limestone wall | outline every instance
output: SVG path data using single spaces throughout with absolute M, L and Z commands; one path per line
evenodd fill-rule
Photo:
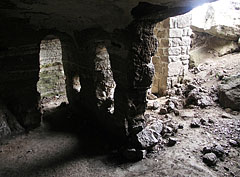
M 40 66 L 39 81 L 37 85 L 38 90 L 41 95 L 42 102 L 44 103 L 49 101 L 49 99 L 54 99 L 54 97 L 58 97 L 56 98 L 62 97 L 67 103 L 66 90 L 65 78 L 62 59 L 62 48 L 61 43 L 59 39 L 50 39 L 48 40 L 42 40 L 40 47 Z
M 181 81 L 185 74 L 188 70 L 189 58 L 189 54 L 191 39 L 190 40 L 191 31 L 190 27 L 191 21 L 191 16 L 188 14 L 179 16 L 171 17 L 161 22 L 157 23 L 154 29 L 154 33 L 158 40 L 158 45 L 157 52 L 152 59 L 152 61 L 155 67 L 155 73 L 153 81 L 152 89 L 152 93 L 161 95 L 165 95 L 168 88 L 170 88 L 175 84 Z

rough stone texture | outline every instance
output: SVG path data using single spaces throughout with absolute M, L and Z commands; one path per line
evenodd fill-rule
M 6 107 L 2 102 L 0 99 L 0 138 L 6 137 L 8 135 L 20 133 L 24 131 L 24 130 L 20 124 L 18 122 L 16 118 Z
M 197 89 L 194 89 L 189 93 L 187 98 L 186 101 L 186 105 L 196 105 L 202 107 L 202 108 L 213 105 L 213 103 L 212 99 L 207 93 L 203 92 L 200 91 L 199 88 L 195 88 Z
M 163 129 L 163 127 L 162 122 L 158 120 L 153 120 L 155 121 L 147 122 L 147 126 L 141 131 L 135 135 L 133 135 L 131 140 L 134 146 L 135 146 L 141 149 L 150 149 L 155 145 L 161 140 L 161 133 Z
M 62 50 L 61 41 L 53 36 L 53 39 L 50 39 L 42 40 L 40 46 L 40 55 L 39 53 L 40 61 L 40 67 L 39 80 L 37 84 L 37 89 L 41 96 L 41 99 L 42 103 L 48 102 L 50 99 L 54 99 L 56 97 L 64 97 L 63 101 L 68 102 L 66 95 L 66 89 L 65 76 L 63 67 L 62 56 Z
M 237 42 L 220 38 L 210 35 L 206 33 L 202 33 L 194 31 L 192 37 L 192 47 L 190 51 L 190 59 L 191 67 L 197 66 L 202 63 L 204 63 L 207 59 L 216 57 L 217 56 L 222 56 L 227 54 L 232 53 L 239 50 L 239 46 L 238 46 Z
M 217 158 L 215 154 L 213 153 L 208 153 L 204 155 L 203 158 L 203 162 L 207 164 L 208 166 L 212 166 L 216 165 L 217 161 Z
M 7 106 L 8 108 L 13 114 L 21 124 L 23 126 L 27 128 L 31 128 L 35 127 L 39 125 L 40 119 L 40 114 L 35 117 L 28 117 L 31 119 L 35 119 L 35 124 L 26 124 L 24 119 L 28 116 L 33 112 L 39 112 L 38 107 L 39 94 L 36 88 L 36 84 L 38 80 L 39 62 L 39 52 L 38 48 L 34 45 L 26 45 L 21 47 L 13 48 L 9 48 L 7 52 L 2 52 L 0 55 L 1 64 L 0 75 L 0 88 L 1 98 Z
M 67 32 L 65 31 L 71 32 L 75 30 L 81 30 L 98 26 L 103 28 L 104 30 L 111 31 L 115 29 L 122 29 L 132 22 L 132 17 L 130 13 L 133 8 L 136 7 L 141 0 L 130 0 L 113 1 L 105 0 L 101 1 L 95 0 L 84 0 L 74 1 L 68 2 L 64 0 L 52 1 L 46 1 L 42 2 L 31 0 L 23 1 L 11 0 L 5 0 L 2 6 L 5 5 L 4 13 L 3 16 L 7 16 L 30 19 L 29 22 L 38 28 L 51 29 L 55 28 L 61 31 Z M 215 1 L 213 0 L 147 0 L 143 2 L 151 2 L 150 6 L 159 6 L 152 9 L 151 13 L 160 11 L 164 8 L 161 8 L 163 4 L 167 4 L 168 8 L 178 7 L 191 8 L 195 7 L 200 4 L 210 1 Z M 145 16 L 149 14 L 144 5 L 141 11 Z M 178 14 L 177 10 L 174 10 L 172 16 Z
M 125 149 L 127 150 L 124 150 L 122 154 L 124 158 L 125 157 L 127 160 L 132 161 L 138 161 L 143 159 L 146 158 L 147 151 L 145 150 L 129 149 Z
M 220 105 L 224 107 L 225 108 L 230 108 L 234 110 L 240 110 L 240 96 L 239 98 L 240 92 L 240 75 L 236 76 L 234 76 L 230 78 L 227 79 L 226 82 L 222 83 L 219 87 L 219 99 Z
M 240 2 L 237 0 L 230 0 L 228 1 L 223 0 L 209 4 L 207 4 L 201 7 L 201 6 L 195 9 L 190 13 L 192 13 L 193 19 L 192 28 L 196 31 L 203 32 L 203 31 L 214 36 L 215 36 L 229 40 L 237 41 L 240 35 Z
M 191 22 L 191 15 L 187 14 L 186 15 L 182 15 L 175 17 L 171 17 L 159 23 L 157 23 L 154 29 L 154 33 L 158 39 L 158 45 L 157 52 L 152 59 L 152 61 L 155 67 L 155 73 L 151 92 L 160 95 L 165 95 L 168 88 L 170 88 L 183 78 L 188 69 L 189 52 L 191 40 L 190 38 L 191 32 L 190 26 Z
M 95 72 L 94 76 L 95 86 L 96 91 L 97 105 L 100 109 L 113 113 L 114 109 L 114 93 L 116 85 L 116 84 L 113 78 L 113 73 L 111 69 L 111 66 L 108 52 L 105 46 L 101 44 L 101 42 L 97 44 L 96 53 L 96 57 L 94 61 L 95 67 Z

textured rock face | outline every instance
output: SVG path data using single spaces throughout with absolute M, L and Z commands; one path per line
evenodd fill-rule
M 37 84 L 38 90 L 41 96 L 41 99 L 42 103 L 48 102 L 51 99 L 57 99 L 54 97 L 63 97 L 64 99 L 63 101 L 67 102 L 66 91 L 65 76 L 63 67 L 62 56 L 62 48 L 60 40 L 56 38 L 55 39 L 53 38 L 54 39 L 43 40 L 41 41 L 40 48 L 39 61 L 40 59 L 40 67 L 39 80 Z
M 189 56 L 189 52 L 191 40 L 190 38 L 191 32 L 190 26 L 191 22 L 191 15 L 187 14 L 183 14 L 185 15 L 180 15 L 175 17 L 171 17 L 161 22 L 157 23 L 154 29 L 154 34 L 158 40 L 158 44 L 157 51 L 152 59 L 155 69 L 154 78 L 151 92 L 160 95 L 165 95 L 168 88 L 171 88 L 181 80 L 184 76 L 188 70 Z
M 16 118 L 6 107 L 2 102 L 0 99 L 0 138 L 5 137 L 13 133 L 20 133 L 24 131 L 24 130 L 18 122 Z
M 219 99 L 220 105 L 226 108 L 230 108 L 234 110 L 240 110 L 240 75 L 236 76 L 234 76 L 228 79 L 227 79 L 225 83 L 220 85 L 219 88 Z
M 202 7 L 198 7 L 192 11 L 193 20 L 192 27 L 195 31 L 203 32 L 203 31 L 214 36 L 216 36 L 220 38 L 224 38 L 224 39 L 237 41 L 240 36 L 240 2 L 237 0 L 220 0 L 220 1 L 212 3 L 213 4 L 207 4 Z

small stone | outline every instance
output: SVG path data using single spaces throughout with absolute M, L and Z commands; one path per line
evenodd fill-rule
M 184 127 L 184 125 L 183 124 L 179 124 L 178 127 L 178 129 L 183 129 Z
M 179 110 L 175 109 L 174 110 L 174 114 L 177 116 L 181 115 L 180 114 Z
M 213 153 L 219 158 L 223 157 L 225 154 L 224 148 L 220 145 L 218 145 L 213 147 L 212 148 L 212 153 Z
M 152 106 L 153 110 L 157 110 L 160 106 L 160 105 L 158 101 L 154 101 L 153 106 L 153 108 Z
M 213 124 L 214 124 L 214 121 L 212 119 L 208 119 L 208 123 Z
M 203 148 L 202 153 L 205 154 L 213 152 L 212 151 L 212 147 L 208 146 L 207 146 Z
M 206 125 L 207 123 L 205 119 L 200 119 L 200 123 L 203 125 Z
M 175 138 L 170 137 L 168 141 L 167 146 L 169 146 L 169 147 L 173 146 L 177 143 L 177 139 Z
M 175 105 L 171 100 L 168 104 L 168 110 L 170 110 L 170 111 L 175 109 Z
M 217 156 L 213 153 L 208 153 L 203 156 L 203 161 L 206 165 L 211 166 L 212 166 L 216 165 L 217 161 Z
M 191 124 L 190 125 L 191 128 L 199 128 L 200 126 L 200 121 L 196 120 L 192 120 Z
M 156 133 L 156 131 L 149 128 L 145 128 L 134 136 L 133 135 L 132 140 L 135 145 L 136 146 L 142 149 L 150 149 L 157 144 L 159 140 L 158 139 L 159 134 Z
M 156 97 L 155 95 L 150 93 L 150 94 L 147 95 L 147 99 L 152 100 L 156 100 L 157 99 L 157 95 Z
M 232 114 L 233 115 L 237 116 L 238 114 L 239 116 L 239 112 L 237 111 L 233 111 Z
M 222 114 L 222 118 L 232 119 L 230 118 L 232 118 L 231 115 L 224 113 Z
M 234 147 L 238 146 L 238 142 L 232 139 L 230 139 L 229 142 L 230 145 Z
M 127 150 L 124 150 L 122 154 L 124 158 L 125 158 L 130 161 L 138 161 L 143 159 L 146 158 L 147 151 L 145 150 L 129 149 L 125 149 Z
M 163 115 L 168 113 L 167 109 L 165 108 L 161 108 L 159 114 Z
M 231 113 L 232 110 L 230 108 L 226 108 L 225 110 L 227 113 Z

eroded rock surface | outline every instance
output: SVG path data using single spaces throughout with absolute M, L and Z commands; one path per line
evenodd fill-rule
M 195 31 L 204 32 L 212 35 L 215 36 L 229 40 L 237 41 L 240 35 L 240 4 L 238 0 L 220 0 L 222 1 L 215 2 L 211 4 L 207 4 L 201 7 L 199 7 L 192 11 L 193 17 L 193 22 L 192 27 Z
M 219 99 L 220 105 L 226 108 L 230 108 L 234 110 L 240 110 L 240 75 L 236 75 L 238 76 L 229 77 L 231 78 L 226 78 L 226 81 L 222 83 L 219 87 Z

